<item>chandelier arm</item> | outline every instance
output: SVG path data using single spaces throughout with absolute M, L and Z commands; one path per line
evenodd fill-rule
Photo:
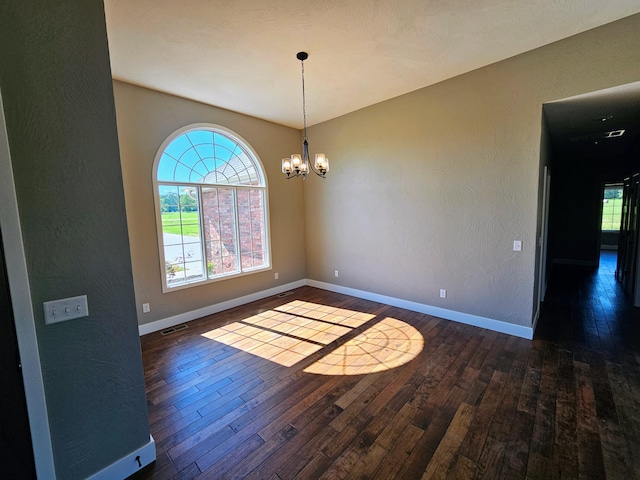
M 310 162 L 309 161 L 309 166 L 310 168 L 314 173 L 322 178 L 326 178 L 326 173 L 327 172 L 323 173 L 319 170 L 315 168 L 314 163 Z
M 321 172 L 314 167 L 313 164 L 310 163 L 310 167 L 311 169 L 314 173 L 322 178 L 326 178 L 326 174 Z

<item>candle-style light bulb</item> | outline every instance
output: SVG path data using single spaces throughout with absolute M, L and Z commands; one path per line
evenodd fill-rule
M 292 170 L 291 166 L 291 162 L 289 158 L 283 158 L 282 161 L 282 172 L 288 175 L 290 174 Z
M 292 154 L 291 157 L 291 163 L 292 169 L 297 171 L 300 170 L 300 167 L 302 163 L 302 159 L 300 154 Z

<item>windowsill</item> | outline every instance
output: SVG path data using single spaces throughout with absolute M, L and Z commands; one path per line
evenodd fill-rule
M 208 278 L 208 279 L 182 283 L 170 287 L 163 283 L 163 293 L 168 293 L 181 290 L 188 288 L 197 287 L 222 281 L 258 273 L 268 271 L 272 269 L 271 265 L 263 267 L 255 267 L 251 269 L 248 269 L 242 272 L 219 276 L 214 278 Z

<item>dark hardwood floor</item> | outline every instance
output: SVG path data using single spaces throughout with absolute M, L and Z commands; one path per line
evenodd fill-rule
M 631 308 L 614 279 L 615 254 L 604 253 L 599 271 L 555 266 L 533 342 L 364 300 L 307 287 L 300 288 L 283 297 L 273 297 L 189 323 L 187 329 L 167 336 L 156 333 L 141 337 L 151 430 L 157 444 L 158 460 L 131 478 L 140 479 L 232 478 L 263 479 L 352 479 L 503 478 L 507 479 L 602 478 L 621 479 L 640 478 L 640 309 Z

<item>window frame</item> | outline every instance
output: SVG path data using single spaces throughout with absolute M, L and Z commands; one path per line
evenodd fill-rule
M 218 282 L 271 270 L 272 266 L 271 237 L 269 205 L 268 181 L 264 165 L 256 151 L 245 139 L 235 132 L 221 125 L 210 123 L 193 123 L 185 126 L 175 131 L 164 140 L 157 151 L 152 168 L 152 181 L 154 201 L 157 241 L 162 289 L 162 293 L 167 293 Z M 186 133 L 199 130 L 206 130 L 226 136 L 239 145 L 248 155 L 255 166 L 261 185 L 206 184 L 183 182 L 167 182 L 158 180 L 158 170 L 162 156 L 169 145 L 177 138 Z M 162 213 L 159 188 L 162 185 L 171 185 L 179 187 L 191 185 L 199 189 L 198 204 L 200 239 L 202 254 L 202 260 L 205 279 L 190 281 L 172 286 L 167 283 L 165 249 L 163 234 Z M 203 186 L 215 188 L 229 188 L 233 190 L 237 251 L 237 263 L 240 271 L 209 278 L 207 271 L 206 242 L 204 236 L 202 199 L 200 194 Z M 258 189 L 263 191 L 264 211 L 264 238 L 266 260 L 264 266 L 242 269 L 240 238 L 238 233 L 239 225 L 239 219 L 237 199 L 237 188 L 244 189 Z

